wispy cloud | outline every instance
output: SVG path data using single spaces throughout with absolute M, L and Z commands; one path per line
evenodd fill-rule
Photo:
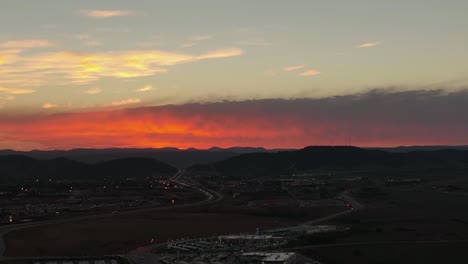
M 110 106 L 120 106 L 139 103 L 141 102 L 141 99 L 137 98 L 131 98 L 129 99 L 122 100 L 120 101 L 116 101 L 111 103 Z
M 150 47 L 159 46 L 161 45 L 161 42 L 158 42 L 147 41 L 143 42 L 138 42 L 134 44 L 138 47 L 146 48 Z
M 153 90 L 153 87 L 151 85 L 147 85 L 141 88 L 136 90 L 138 92 L 145 92 Z
M 98 94 L 102 92 L 102 89 L 98 88 L 93 88 L 89 89 L 83 92 L 86 94 L 92 94 L 90 95 Z
M 198 43 L 192 42 L 187 42 L 189 43 L 185 43 L 180 46 L 184 48 L 189 48 L 194 46 Z
M 239 56 L 243 54 L 243 50 L 241 49 L 235 48 L 232 48 L 228 49 L 221 49 L 208 52 L 197 57 L 195 58 L 198 60 L 210 59 L 223 58 L 230 57 Z
M 196 45 L 200 42 L 213 38 L 213 35 L 194 35 L 196 36 L 191 36 L 188 40 L 188 41 L 182 44 L 181 47 L 185 48 L 189 48 L 192 47 Z
M 82 10 L 81 13 L 89 17 L 98 18 L 109 18 L 114 17 L 129 16 L 134 15 L 134 13 L 130 11 L 126 10 Z
M 367 48 L 374 47 L 380 44 L 380 42 L 365 42 L 367 43 L 363 43 L 359 45 L 358 44 L 358 48 Z
M 235 45 L 246 46 L 256 46 L 260 47 L 265 46 L 271 46 L 272 44 L 272 43 L 263 39 L 246 39 L 248 40 L 243 40 L 237 41 L 234 43 Z
M 68 51 L 40 53 L 26 56 L 18 52 L 6 52 L 0 51 L 0 85 L 7 86 L 26 86 L 30 87 L 47 84 L 85 84 L 98 80 L 103 77 L 130 78 L 149 76 L 159 73 L 164 73 L 168 71 L 168 67 L 180 64 L 195 62 L 203 60 L 224 58 L 243 55 L 243 50 L 235 48 L 229 48 L 210 51 L 206 53 L 198 55 L 194 55 L 185 53 L 176 53 L 157 50 L 144 50 L 109 52 L 95 53 L 73 52 Z
M 13 49 L 38 48 L 51 47 L 56 45 L 55 43 L 47 40 L 35 39 L 28 39 L 26 40 L 13 40 L 0 43 L 0 48 Z
M 79 40 L 85 45 L 91 47 L 99 46 L 103 44 L 102 43 L 98 41 L 95 40 L 91 35 L 85 34 L 78 34 L 73 37 Z
M 28 94 L 36 92 L 32 89 L 20 88 L 18 88 L 0 87 L 0 92 L 3 92 L 9 94 Z
M 95 29 L 98 31 L 106 32 L 117 33 L 126 33 L 130 32 L 130 29 L 125 27 L 114 28 L 112 27 L 100 27 Z
M 43 109 L 54 109 L 58 107 L 58 105 L 49 103 L 44 103 L 42 106 Z
M 299 74 L 301 76 L 313 76 L 320 75 L 321 73 L 320 71 L 313 69 L 309 70 L 308 70 Z
M 197 41 L 202 41 L 210 39 L 214 37 L 214 35 L 197 35 L 190 37 L 190 40 L 192 41 L 199 42 Z
M 21 51 L 20 49 L 12 49 L 8 50 L 0 50 L 0 65 L 14 62 L 16 60 L 17 56 Z
M 282 69 L 285 71 L 292 71 L 301 69 L 307 66 L 304 64 L 300 64 L 302 65 L 293 65 L 287 66 Z

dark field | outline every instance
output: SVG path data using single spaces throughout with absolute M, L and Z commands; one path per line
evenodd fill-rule
M 397 263 L 420 264 L 438 264 L 442 263 L 453 264 L 460 264 L 467 263 L 468 255 L 468 240 L 467 242 L 449 243 L 412 243 L 390 244 L 364 245 L 351 245 L 325 247 L 310 249 L 306 249 L 298 251 L 308 256 L 319 256 L 318 259 L 322 259 L 326 261 L 325 263 L 330 264 L 346 263 L 347 264 L 361 264 L 365 263 L 380 264 L 393 264 Z
M 420 184 L 412 186 L 379 186 L 379 192 L 376 192 L 376 197 L 366 197 L 367 207 L 360 211 L 335 219 L 332 223 L 350 226 L 352 229 L 349 236 L 338 238 L 328 245 L 317 245 L 301 251 L 311 256 L 316 256 L 328 263 L 447 263 L 467 263 L 468 251 L 468 196 L 458 192 L 443 192 L 433 189 L 433 184 Z
M 96 255 L 126 253 L 138 247 L 149 244 L 153 237 L 156 243 L 183 237 L 209 236 L 219 234 L 246 232 L 255 232 L 256 228 L 271 228 L 299 223 L 305 220 L 301 218 L 269 217 L 229 212 L 216 212 L 218 208 L 200 208 L 196 209 L 158 212 L 120 216 L 84 221 L 58 224 L 15 231 L 6 235 L 7 246 L 6 256 L 67 256 Z M 327 209 L 321 214 L 330 214 Z

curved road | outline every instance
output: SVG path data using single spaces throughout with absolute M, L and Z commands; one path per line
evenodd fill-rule
M 223 199 L 225 197 L 216 191 L 205 188 L 193 182 L 191 183 L 182 181 L 181 179 L 185 172 L 185 170 L 180 170 L 173 176 L 169 180 L 184 186 L 192 188 L 202 193 L 207 197 L 202 201 L 178 205 L 150 208 L 144 208 L 114 213 L 109 213 L 76 217 L 71 218 L 37 222 L 5 226 L 0 227 L 0 259 L 3 258 L 6 248 L 4 237 L 7 233 L 27 228 L 44 226 L 54 224 L 73 222 L 86 220 L 90 220 L 102 218 L 148 212 L 178 208 L 184 208 L 204 205 L 217 202 Z

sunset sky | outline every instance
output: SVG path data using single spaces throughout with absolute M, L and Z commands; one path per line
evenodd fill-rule
M 335 0 L 303 0 L 291 1 L 269 0 L 246 1 L 208 0 L 187 1 L 125 0 L 76 1 L 68 0 L 2 0 L 0 6 L 0 147 L 20 150 L 125 147 L 161 147 L 198 148 L 242 146 L 261 146 L 269 148 L 298 148 L 310 145 L 394 146 L 405 145 L 459 145 L 468 143 L 468 1 L 464 0 Z

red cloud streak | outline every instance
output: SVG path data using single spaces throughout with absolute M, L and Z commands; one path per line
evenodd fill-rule
M 14 117 L 0 117 L 0 147 L 26 150 L 35 148 L 42 149 L 98 148 L 119 147 L 161 147 L 198 148 L 242 146 L 261 146 L 269 148 L 299 148 L 308 145 L 341 145 L 376 146 L 465 144 L 468 140 L 468 123 L 459 121 L 454 115 L 465 102 L 461 100 L 461 106 L 451 101 L 454 110 L 443 108 L 443 111 L 427 111 L 427 104 L 433 105 L 433 101 L 427 100 L 420 105 L 410 104 L 405 97 L 401 106 L 395 99 L 395 95 L 391 95 L 393 99 L 387 106 L 374 100 L 389 100 L 371 96 L 345 97 L 332 99 L 268 100 L 172 106 L 148 107 L 107 111 Z

